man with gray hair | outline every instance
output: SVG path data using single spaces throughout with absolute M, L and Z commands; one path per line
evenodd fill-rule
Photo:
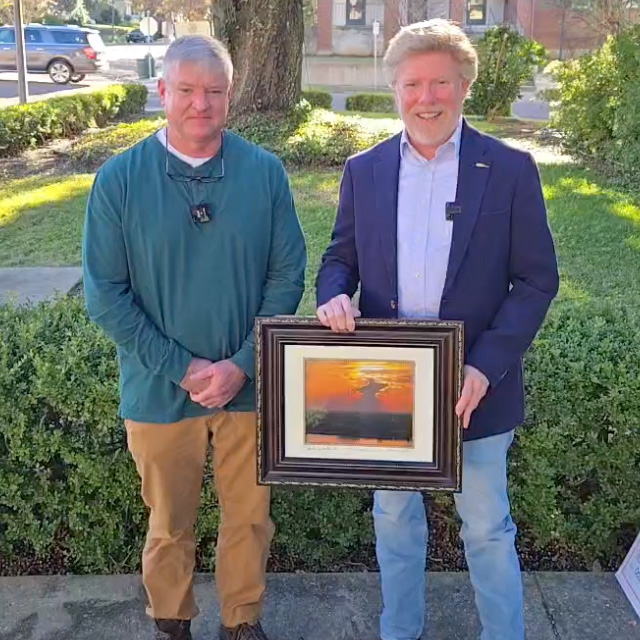
M 198 614 L 192 586 L 196 549 L 194 531 L 207 449 L 211 447 L 220 513 L 216 565 L 222 640 L 267 640 L 260 622 L 267 559 L 274 528 L 269 515 L 269 488 L 257 485 L 253 329 L 255 317 L 294 313 L 303 293 L 306 250 L 285 171 L 277 158 L 225 129 L 234 70 L 228 53 L 220 43 L 210 37 L 186 36 L 175 40 L 167 50 L 158 90 L 166 114 L 167 126 L 103 165 L 97 173 L 88 202 L 83 241 L 83 278 L 88 315 L 116 342 L 120 371 L 120 414 L 125 420 L 128 445 L 142 482 L 142 496 L 150 511 L 149 528 L 142 559 L 143 581 L 148 599 L 147 613 L 155 620 L 159 640 L 191 640 L 190 621 Z
M 558 289 L 557 265 L 538 173 L 531 155 L 474 130 L 461 115 L 464 101 L 477 74 L 477 54 L 462 29 L 445 20 L 433 20 L 404 27 L 390 42 L 385 58 L 404 128 L 401 133 L 346 161 L 335 226 L 317 278 L 317 318 L 336 332 L 356 331 L 355 317 L 434 318 L 465 321 L 464 383 L 455 410 L 464 428 L 461 492 L 453 497 L 462 523 L 461 534 L 482 627 L 482 640 L 522 640 L 524 636 L 522 589 L 519 562 L 514 543 L 516 528 L 511 517 L 507 489 L 507 455 L 517 425 L 524 420 L 522 357 L 538 330 Z M 428 529 L 422 494 L 414 492 L 376 491 L 373 511 L 383 599 L 380 627 L 382 640 L 417 640 L 423 630 Z M 352 307 L 351 298 L 360 285 L 359 310 Z

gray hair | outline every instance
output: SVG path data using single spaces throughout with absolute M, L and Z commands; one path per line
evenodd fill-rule
M 163 77 L 166 79 L 173 68 L 183 62 L 190 62 L 198 64 L 212 63 L 217 66 L 221 67 L 231 84 L 233 76 L 233 64 L 229 52 L 223 44 L 213 37 L 202 35 L 186 35 L 178 38 L 170 44 L 166 51 L 163 62 Z
M 423 53 L 438 52 L 445 52 L 450 54 L 460 66 L 462 77 L 472 84 L 477 76 L 478 59 L 476 50 L 467 35 L 457 24 L 445 19 L 432 19 L 402 27 L 390 41 L 384 58 L 384 62 L 390 81 L 394 81 L 397 70 L 401 63 L 411 56 Z

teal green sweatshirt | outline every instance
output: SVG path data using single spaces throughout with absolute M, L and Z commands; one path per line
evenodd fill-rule
M 254 317 L 295 313 L 303 292 L 306 248 L 285 172 L 278 158 L 230 132 L 225 132 L 223 146 L 224 177 L 214 182 L 181 182 L 167 176 L 165 146 L 153 135 L 105 163 L 98 172 L 89 196 L 83 236 L 83 281 L 88 314 L 116 342 L 120 371 L 120 415 L 136 421 L 167 423 L 212 412 L 191 401 L 188 394 L 178 386 L 193 355 L 215 361 L 229 358 L 249 376 L 242 390 L 227 408 L 232 411 L 254 411 Z M 187 176 L 219 176 L 222 172 L 221 153 L 196 169 L 170 153 L 168 157 L 169 174 Z M 191 205 L 210 204 L 211 222 L 197 223 L 191 218 Z

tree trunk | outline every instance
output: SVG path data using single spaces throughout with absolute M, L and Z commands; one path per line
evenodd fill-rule
M 218 34 L 228 47 L 234 63 L 234 85 L 231 104 L 232 115 L 242 115 L 253 112 L 274 111 L 290 111 L 299 102 L 301 85 L 304 31 L 302 0 L 223 0 L 223 34 Z

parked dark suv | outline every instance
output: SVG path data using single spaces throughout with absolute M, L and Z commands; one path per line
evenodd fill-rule
M 98 30 L 71 26 L 54 26 L 35 24 L 30 24 L 24 27 L 27 67 L 28 73 L 47 73 L 56 84 L 82 81 L 87 73 L 92 73 L 108 69 L 108 62 L 106 58 L 106 48 Z M 16 59 L 15 31 L 13 26 L 0 26 L 0 71 L 13 71 L 17 70 Z

